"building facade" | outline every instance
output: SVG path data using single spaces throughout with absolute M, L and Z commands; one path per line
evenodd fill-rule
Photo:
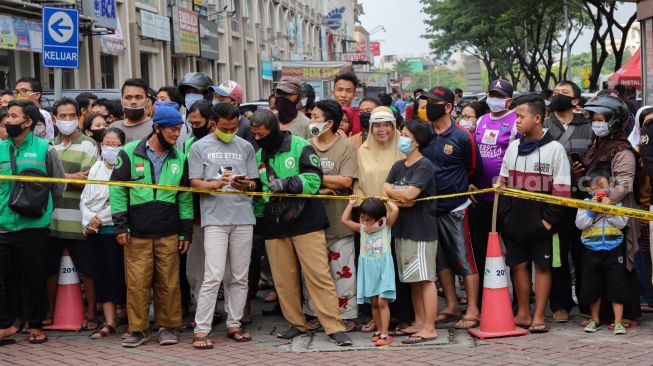
M 237 81 L 243 86 L 246 100 L 250 101 L 267 98 L 280 74 L 273 71 L 273 61 L 338 61 L 354 44 L 354 5 L 352 0 L 62 0 L 63 6 L 80 8 L 80 68 L 64 70 L 63 89 L 108 89 L 119 88 L 123 81 L 132 77 L 142 77 L 154 88 L 166 85 L 175 85 L 188 72 L 198 71 L 206 73 L 217 83 L 229 79 Z M 10 89 L 17 79 L 24 76 L 33 76 L 43 81 L 45 90 L 53 88 L 53 69 L 42 68 L 41 47 L 41 1 L 0 0 L 0 89 Z

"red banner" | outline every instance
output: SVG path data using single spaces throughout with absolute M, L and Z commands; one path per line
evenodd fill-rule
M 370 42 L 370 46 L 371 52 L 373 56 L 379 56 L 381 55 L 380 48 L 380 42 L 376 41 L 372 42 Z M 360 44 L 358 52 L 360 53 L 367 54 L 367 43 L 363 41 Z

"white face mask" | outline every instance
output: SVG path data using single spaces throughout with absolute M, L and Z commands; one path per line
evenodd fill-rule
M 310 123 L 309 128 L 309 129 L 311 136 L 316 137 L 320 136 L 322 134 L 328 130 L 324 128 L 327 126 L 327 122 L 322 122 L 318 123 Z
M 474 126 L 472 120 L 462 119 L 459 121 L 459 125 L 464 128 L 468 130 L 471 130 Z
M 56 120 L 56 125 L 62 135 L 68 136 L 74 133 L 76 130 L 78 126 L 78 121 L 76 120 L 68 121 L 60 120 Z
M 492 113 L 497 113 L 502 112 L 506 110 L 506 100 L 501 98 L 487 97 L 486 99 L 486 103 L 490 109 Z
M 101 155 L 104 161 L 112 165 L 114 165 L 115 164 L 119 153 L 122 149 L 122 147 L 108 147 L 102 146 L 101 149 Z
M 607 122 L 599 121 L 593 121 L 592 124 L 592 129 L 594 133 L 597 137 L 604 137 L 610 134 L 608 123 Z

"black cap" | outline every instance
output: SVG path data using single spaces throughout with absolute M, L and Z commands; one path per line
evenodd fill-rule
M 448 103 L 455 104 L 455 97 L 453 92 L 449 88 L 445 87 L 438 86 L 433 88 L 429 91 L 420 95 L 419 99 L 432 99 L 440 101 L 444 101 Z
M 488 92 L 494 91 L 497 92 L 505 97 L 507 97 L 512 98 L 513 94 L 513 88 L 512 84 L 508 81 L 503 79 L 493 80 L 489 85 Z

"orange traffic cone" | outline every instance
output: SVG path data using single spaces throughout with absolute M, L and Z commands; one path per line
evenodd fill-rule
M 60 267 L 56 297 L 54 316 L 54 321 L 52 325 L 43 327 L 45 330 L 55 330 L 80 331 L 84 318 L 83 302 L 81 290 L 80 280 L 66 247 L 64 247 Z
M 529 334 L 527 330 L 516 327 L 512 310 L 505 269 L 505 264 L 499 244 L 499 237 L 497 232 L 489 233 L 486 263 L 484 277 L 483 301 L 482 305 L 480 327 L 469 329 L 469 333 L 475 337 L 482 339 L 497 337 L 516 336 Z

